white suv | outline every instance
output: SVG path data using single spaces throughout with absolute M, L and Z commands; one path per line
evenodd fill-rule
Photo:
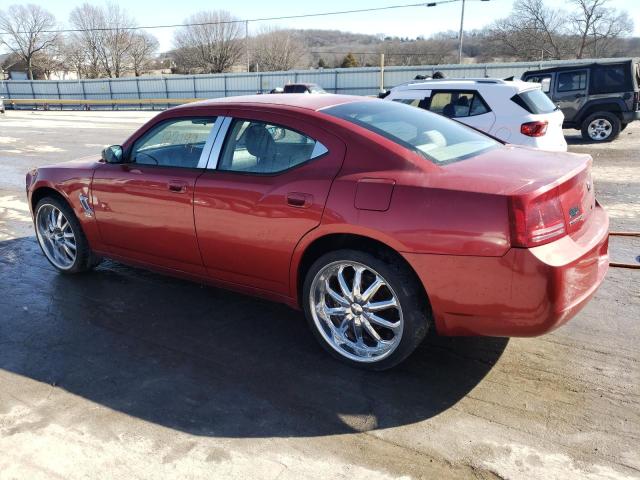
M 496 79 L 439 79 L 414 82 L 398 86 L 390 91 L 385 100 L 402 102 L 440 114 L 485 132 L 508 143 L 528 146 L 546 150 L 567 151 L 567 146 L 562 129 L 564 115 L 541 90 L 540 84 L 518 81 L 507 81 Z

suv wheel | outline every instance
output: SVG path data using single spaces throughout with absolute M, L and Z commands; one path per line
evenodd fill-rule
M 413 274 L 395 259 L 386 259 L 356 250 L 339 250 L 323 255 L 313 264 L 306 275 L 303 290 L 303 299 L 305 314 L 314 334 L 323 347 L 334 357 L 350 365 L 373 370 L 383 370 L 393 367 L 410 355 L 424 338 L 432 322 L 428 303 Z
M 615 114 L 608 112 L 597 112 L 587 117 L 582 123 L 581 132 L 584 139 L 596 142 L 607 142 L 616 138 L 621 130 L 621 124 L 620 120 Z

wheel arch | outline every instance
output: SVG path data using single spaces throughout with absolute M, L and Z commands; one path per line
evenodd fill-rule
M 307 242 L 303 247 L 299 248 L 291 269 L 292 279 L 291 283 L 292 289 L 292 296 L 298 307 L 302 307 L 303 284 L 308 270 L 317 259 L 328 252 L 343 249 L 349 249 L 363 251 L 383 258 L 402 263 L 413 276 L 426 301 L 430 305 L 426 290 L 416 271 L 400 252 L 385 242 L 368 235 L 344 232 L 322 234 Z
M 30 206 L 34 215 L 36 214 L 35 209 L 39 201 L 43 198 L 49 196 L 57 198 L 63 201 L 73 210 L 74 210 L 68 198 L 57 190 L 47 185 L 43 185 L 34 189 L 31 194 L 30 199 Z
M 616 115 L 622 122 L 623 100 L 602 99 L 604 100 L 590 102 L 583 107 L 578 116 L 576 123 L 581 124 L 586 118 L 595 113 L 602 112 L 607 112 Z

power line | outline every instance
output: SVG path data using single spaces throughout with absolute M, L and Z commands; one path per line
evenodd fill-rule
M 345 55 L 349 53 L 356 55 L 379 55 L 382 53 L 384 53 L 385 57 L 390 56 L 437 56 L 441 54 L 428 52 L 422 53 L 402 53 L 394 52 L 396 53 L 383 52 L 368 52 L 346 51 L 310 51 L 309 54 L 317 54 L 319 55 L 326 54 Z
M 396 9 L 420 7 L 431 7 L 439 5 L 459 2 L 460 0 L 439 0 L 435 1 L 425 2 L 419 3 L 395 5 L 388 6 L 327 12 L 271 17 L 264 17 L 249 19 L 235 19 L 211 22 L 191 23 L 160 25 L 132 26 L 133 27 L 100 27 L 92 28 L 43 30 L 39 33 L 77 33 L 94 31 L 131 30 L 161 29 L 164 28 L 176 28 L 192 26 L 200 26 L 230 24 L 252 22 L 272 21 L 327 16 L 380 11 Z M 0 32 L 0 35 L 8 35 L 11 33 L 5 32 Z M 14 33 L 22 34 L 30 32 L 19 31 Z

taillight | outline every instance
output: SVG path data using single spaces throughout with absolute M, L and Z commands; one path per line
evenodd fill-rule
M 636 91 L 635 90 L 633 99 L 634 103 L 634 110 L 640 110 L 640 92 Z
M 531 247 L 548 243 L 566 234 L 565 220 L 557 188 L 532 199 L 524 197 L 512 197 L 510 202 L 511 242 L 513 246 L 522 247 Z
M 528 122 L 521 125 L 521 134 L 531 137 L 540 137 L 545 135 L 547 130 L 548 125 L 548 121 L 535 121 L 531 122 Z

